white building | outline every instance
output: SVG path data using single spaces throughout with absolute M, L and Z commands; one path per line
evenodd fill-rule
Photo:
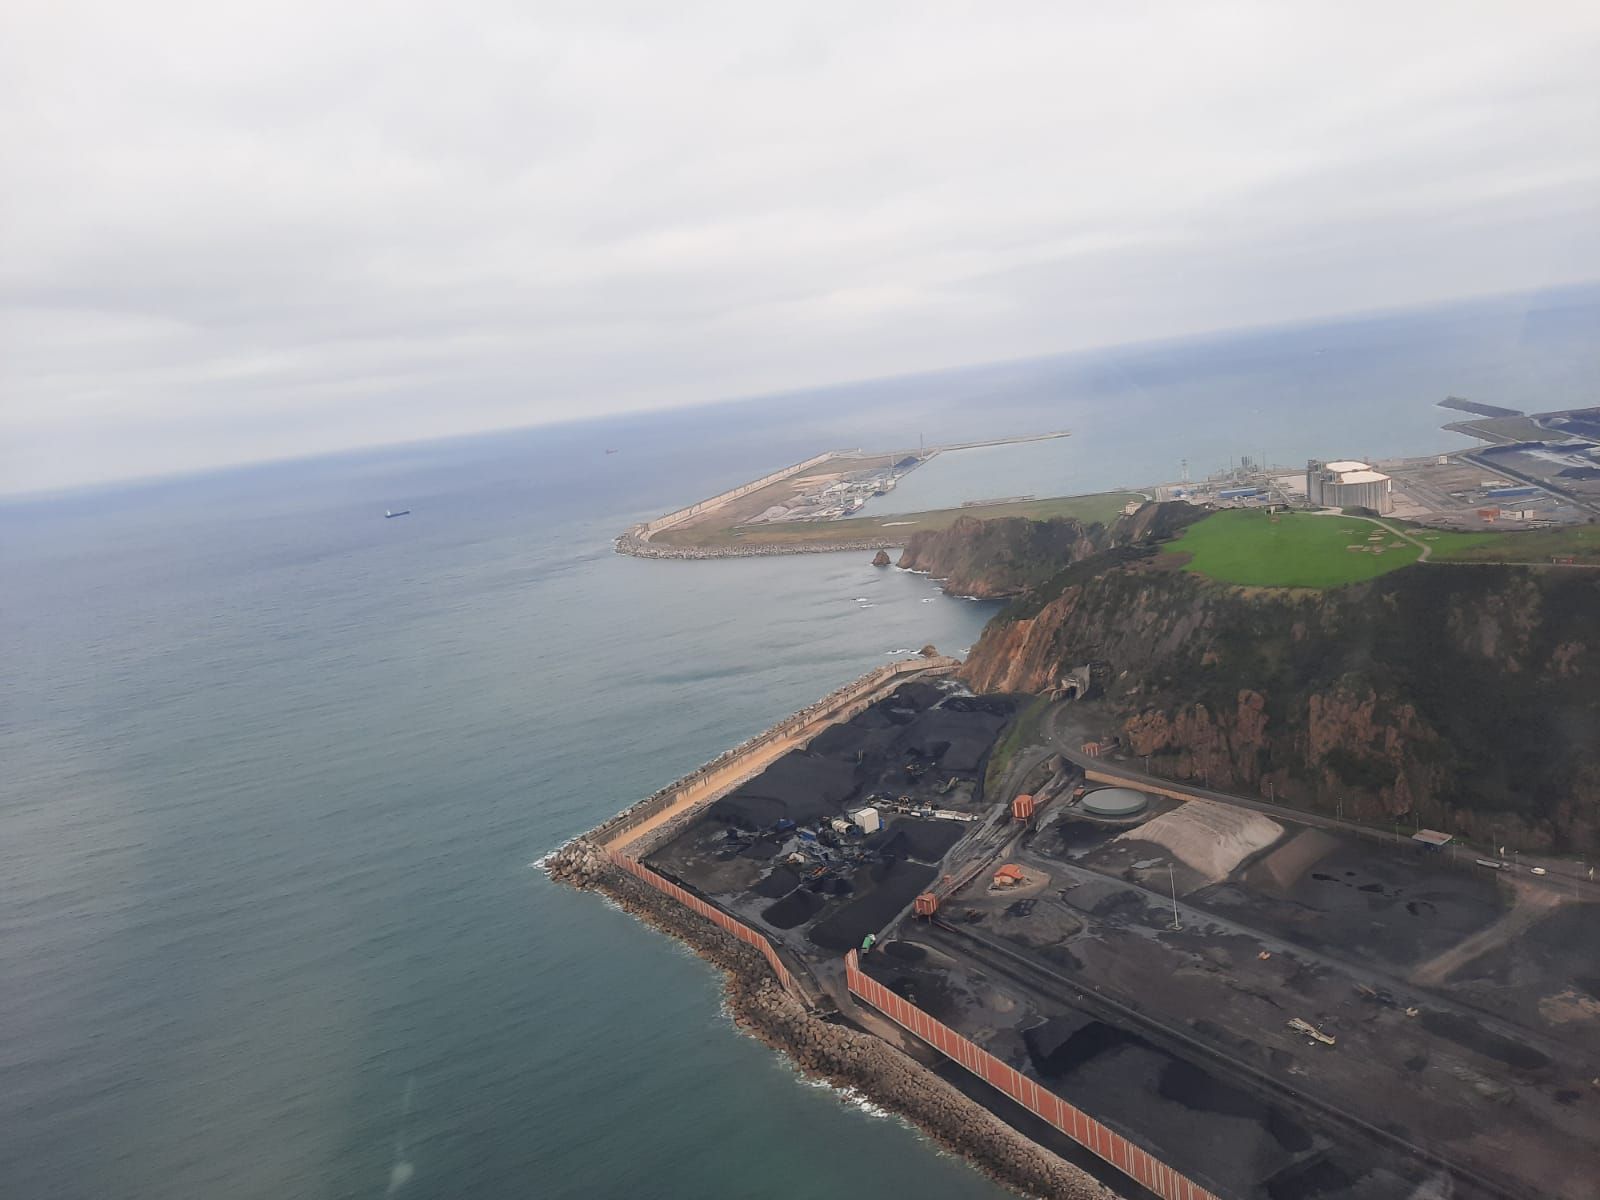
M 1306 478 L 1307 499 L 1314 505 L 1339 508 L 1362 507 L 1383 514 L 1393 510 L 1392 483 L 1390 477 L 1371 468 L 1369 464 L 1352 460 L 1325 462 L 1311 460 L 1308 464 Z

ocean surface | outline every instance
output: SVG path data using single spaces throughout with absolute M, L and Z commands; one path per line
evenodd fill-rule
M 598 899 L 553 886 L 530 864 L 568 838 L 871 666 L 930 642 L 953 653 L 970 646 L 995 606 L 941 597 L 925 578 L 869 567 L 865 553 L 696 563 L 641 561 L 613 554 L 610 539 L 625 526 L 829 446 L 885 447 L 1069 427 L 1042 474 L 1080 492 L 1173 477 L 1183 457 L 1198 476 L 1236 456 L 1383 455 L 1451 447 L 1434 402 L 1450 392 L 1533 410 L 1600 401 L 1600 289 L 863 384 L 752 403 L 389 449 L 0 504 L 0 1195 L 35 1200 L 404 1197 L 996 1197 L 996 1189 L 897 1121 L 799 1077 L 719 1011 L 719 977 L 697 958 Z M 1028 492 L 999 455 L 994 479 L 979 471 L 948 487 Z

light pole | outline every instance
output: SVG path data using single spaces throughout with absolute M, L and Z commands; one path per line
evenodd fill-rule
M 1168 863 L 1169 873 L 1169 884 L 1171 888 L 1173 911 L 1173 921 L 1170 928 L 1174 931 L 1180 931 L 1182 927 L 1180 922 L 1175 889 L 1175 877 L 1170 859 Z

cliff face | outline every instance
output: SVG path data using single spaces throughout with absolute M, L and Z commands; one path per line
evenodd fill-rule
M 909 537 L 897 566 L 925 572 L 944 582 L 947 592 L 990 599 L 1014 596 L 1047 580 L 1066 566 L 1105 550 L 1169 536 L 1206 513 L 1187 504 L 1150 504 L 1129 516 L 1120 517 L 1109 524 L 1084 524 L 1066 517 L 1038 522 L 1019 517 L 987 519 L 966 515 L 944 530 L 915 532 Z
M 1110 664 L 1107 704 L 1136 755 L 1151 755 L 1152 770 L 1248 794 L 1272 792 L 1284 802 L 1375 818 L 1408 814 L 1421 824 L 1532 848 L 1600 849 L 1600 576 L 1493 566 L 1424 566 L 1406 569 L 1365 584 L 1313 593 L 1223 587 L 1174 569 L 1171 559 L 1113 553 L 1084 559 L 1017 600 L 985 629 L 962 674 L 975 690 L 1043 692 L 1074 667 L 1099 659 Z

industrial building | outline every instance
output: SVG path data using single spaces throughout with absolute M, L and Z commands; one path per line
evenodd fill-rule
M 1124 787 L 1103 787 L 1088 791 L 1081 803 L 1084 812 L 1095 817 L 1113 819 L 1127 819 L 1138 815 L 1148 807 L 1149 797 L 1141 791 Z
M 1325 462 L 1310 460 L 1307 467 L 1306 480 L 1307 499 L 1315 506 L 1340 508 L 1361 507 L 1382 514 L 1390 513 L 1393 509 L 1392 482 L 1388 475 L 1373 470 L 1369 464 L 1352 460 Z

